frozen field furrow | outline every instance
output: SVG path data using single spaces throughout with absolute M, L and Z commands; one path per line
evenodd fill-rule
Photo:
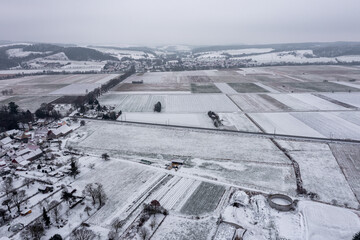
M 313 95 L 309 93 L 305 93 L 301 94 L 289 94 L 290 96 L 299 100 L 314 107 L 315 109 L 324 110 L 348 110 L 348 109 L 344 107 L 330 102 L 318 97 Z
M 268 94 L 268 95 L 282 103 L 286 105 L 295 110 L 305 111 L 319 109 L 315 107 L 297 99 L 293 97 L 289 94 Z
M 293 116 L 289 113 L 253 113 L 248 115 L 252 118 L 268 133 L 284 134 L 302 136 L 320 137 L 324 137 L 324 135 L 320 133 L 315 129 Z
M 338 138 L 347 139 L 345 138 L 354 139 L 360 139 L 360 126 L 347 121 L 328 112 L 324 113 L 291 113 L 291 115 L 295 117 L 307 125 L 323 135 L 329 138 Z
M 353 92 L 349 93 L 322 93 L 322 95 L 323 95 L 341 102 L 360 108 L 360 93 L 356 92 Z

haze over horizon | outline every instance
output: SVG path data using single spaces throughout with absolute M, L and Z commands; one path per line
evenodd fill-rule
M 219 1 L 212 0 L 206 1 L 193 1 L 155 0 L 151 1 L 137 0 L 126 0 L 122 1 L 108 0 L 102 1 L 86 0 L 71 1 L 67 0 L 59 2 L 39 0 L 29 1 L 22 0 L 16 1 L 5 0 L 1 2 L 0 15 L 0 31 L 2 40 L 59 43 L 122 45 L 143 45 L 150 46 L 168 44 L 207 45 L 253 44 L 308 42 L 360 41 L 360 16 L 357 11 L 360 7 L 360 1 L 354 0 L 339 1 L 335 0 L 300 1 L 276 0 L 237 1 L 233 0 Z

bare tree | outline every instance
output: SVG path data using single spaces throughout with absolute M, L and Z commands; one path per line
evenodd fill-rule
M 106 161 L 110 160 L 110 158 L 108 154 L 107 153 L 103 153 L 102 155 L 102 159 Z
M 113 230 L 111 230 L 108 234 L 108 238 L 109 240 L 113 240 L 118 239 L 118 234 Z
M 111 225 L 114 229 L 116 233 L 117 233 L 119 229 L 123 226 L 124 222 L 124 220 L 119 219 L 121 218 L 116 218 L 112 221 Z
M 150 224 L 151 229 L 153 230 L 156 225 L 156 219 L 154 215 Z
M 62 205 L 57 200 L 53 200 L 49 205 L 49 209 L 53 209 L 51 211 L 51 213 L 54 218 L 56 223 L 58 223 L 59 218 L 61 209 L 62 209 Z
M 1 188 L 3 192 L 5 192 L 8 197 L 9 195 L 9 194 L 13 189 L 13 179 L 11 177 L 7 177 L 3 182 L 2 186 Z
M 24 178 L 23 183 L 23 184 L 27 186 L 27 188 L 29 188 L 31 183 L 34 181 L 28 178 Z
M 2 219 L 4 223 L 6 221 L 7 211 L 5 209 L 1 208 L 0 209 L 0 216 Z
M 97 186 L 95 190 L 96 196 L 97 201 L 98 199 L 99 204 L 99 208 L 101 208 L 105 203 L 107 199 L 107 197 L 102 184 L 100 183 L 96 183 Z
M 89 216 L 90 216 L 89 212 L 93 209 L 92 208 L 88 206 L 86 206 L 84 210 L 87 214 Z
M 75 178 L 80 172 L 78 162 L 76 158 L 72 157 L 71 159 L 70 166 L 70 172 L 69 174 Z
M 148 238 L 149 233 L 148 229 L 145 227 L 141 227 L 139 231 L 139 236 L 140 234 L 141 239 L 146 240 L 147 236 Z
M 22 211 L 21 210 L 20 208 L 22 203 L 26 201 L 25 200 L 27 197 L 25 190 L 22 190 L 18 191 L 14 191 L 11 195 L 11 199 L 17 208 L 18 212 Z
M 83 195 L 86 196 L 90 196 L 92 199 L 92 203 L 95 207 L 97 195 L 96 190 L 93 184 L 91 183 L 90 183 L 86 185 L 83 191 Z
M 42 223 L 40 222 L 36 222 L 33 224 L 28 226 L 28 230 L 31 235 L 34 238 L 32 239 L 40 240 L 40 239 L 44 234 L 44 228 Z
M 92 230 L 88 229 L 84 228 L 80 228 L 74 231 L 70 239 L 73 240 L 90 240 L 94 239 L 96 235 L 95 234 Z
M 2 204 L 3 206 L 7 206 L 9 213 L 11 213 L 11 206 L 12 200 L 11 199 L 7 199 L 3 201 Z

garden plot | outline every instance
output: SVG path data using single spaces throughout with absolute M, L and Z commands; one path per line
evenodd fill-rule
M 82 176 L 74 182 L 73 187 L 81 190 L 89 183 L 93 183 L 97 182 L 103 184 L 106 193 L 108 197 L 106 204 L 90 218 L 88 222 L 91 224 L 100 225 L 104 227 L 107 227 L 115 217 L 119 217 L 126 207 L 145 192 L 159 180 L 164 174 L 159 174 L 155 171 L 142 166 L 113 160 L 108 161 L 110 162 L 104 162 L 96 168 L 96 170 L 88 172 L 88 173 Z
M 338 204 L 342 206 L 347 205 L 354 208 L 357 208 L 359 204 L 354 194 L 340 168 L 328 145 L 322 143 L 286 141 L 277 141 L 291 156 L 299 165 L 304 188 L 308 191 L 318 194 L 320 200 L 329 203 Z
M 191 92 L 194 93 L 221 93 L 221 92 L 217 87 L 217 86 L 211 83 L 209 84 L 199 84 L 191 83 Z
M 195 191 L 188 199 L 179 212 L 190 215 L 200 215 L 213 212 L 216 209 L 221 198 L 225 192 L 225 187 L 223 186 L 212 184 L 213 183 L 202 182 Z
M 239 93 L 255 93 L 268 92 L 267 90 L 253 83 L 228 83 L 229 86 Z
M 244 192 L 240 191 L 236 191 L 230 200 L 228 205 L 221 214 L 225 223 L 229 223 L 240 226 L 246 231 L 243 236 L 243 239 L 250 240 L 286 239 L 297 240 L 303 240 L 301 230 L 300 215 L 296 212 L 292 211 L 288 212 L 280 212 L 270 207 L 265 196 L 261 195 L 253 195 L 249 196 Z M 236 207 L 232 205 L 236 197 L 239 193 L 243 193 L 241 199 L 247 199 L 244 201 L 239 201 L 244 203 L 244 206 Z M 242 229 L 240 227 L 240 235 Z
M 220 223 L 217 229 L 216 235 L 214 236 L 214 240 L 233 240 L 236 230 L 235 226 L 233 226 L 229 224 L 224 223 Z
M 249 114 L 252 119 L 258 123 L 265 132 L 270 133 L 301 136 L 319 137 L 323 137 L 328 135 L 322 135 L 322 132 L 319 133 L 316 128 L 313 128 L 311 124 L 310 126 L 305 123 L 293 116 L 289 113 L 253 113 Z
M 316 113 L 306 112 L 308 113 L 302 112 L 304 113 L 291 113 L 292 117 L 293 116 L 321 134 L 321 135 L 325 136 L 329 138 L 354 139 L 360 139 L 360 128 L 359 126 L 347 121 L 328 112 Z
M 214 83 L 217 88 L 221 90 L 222 93 L 227 94 L 236 94 L 238 93 L 227 84 L 225 83 Z
M 313 110 L 318 109 L 316 108 L 295 98 L 290 95 L 286 94 L 268 94 L 268 95 L 282 103 L 288 106 L 294 110 L 304 111 Z
M 75 145 L 89 152 L 102 153 L 107 150 L 111 151 L 118 154 L 139 154 L 143 156 L 151 156 L 161 154 L 168 156 L 173 159 L 173 156 L 184 156 L 223 160 L 227 159 L 234 162 L 241 161 L 254 161 L 270 163 L 288 163 L 288 160 L 281 151 L 276 148 L 272 142 L 268 139 L 229 133 L 217 133 L 205 131 L 200 131 L 153 126 L 142 126 L 117 122 L 109 123 L 92 121 L 88 122 L 86 126 L 76 130 L 88 134 L 84 140 Z
M 358 108 L 360 108 L 360 93 L 325 93 L 327 94 L 322 94 L 329 98 L 334 99 L 341 102 L 354 106 Z
M 306 104 L 311 105 L 313 108 L 321 110 L 348 110 L 348 109 L 344 107 L 325 100 L 314 95 L 312 94 L 305 93 L 301 94 L 290 94 L 288 95 L 299 100 L 305 103 Z
M 303 217 L 303 223 L 305 228 L 304 233 L 303 239 L 310 240 L 314 239 L 321 240 L 329 240 L 350 239 L 359 231 L 360 227 L 360 221 L 358 216 L 354 213 L 347 209 L 340 208 L 322 204 L 311 202 L 305 202 L 301 201 L 299 205 L 300 212 Z
M 185 178 L 175 176 L 170 180 L 162 187 L 155 193 L 149 197 L 149 201 L 154 200 L 158 200 L 163 207 L 168 210 L 175 210 L 179 211 L 184 204 L 187 200 L 193 193 L 197 189 L 201 182 L 193 179 Z
M 239 107 L 242 111 L 247 112 L 266 112 L 279 111 L 290 110 L 290 107 L 289 107 L 275 99 L 267 95 L 263 94 L 240 94 L 236 95 L 230 95 L 230 97 Z
M 28 110 L 33 113 L 40 107 L 42 103 L 48 103 L 52 102 L 58 98 L 58 96 L 14 96 L 16 97 L 11 97 L 5 100 L 1 101 L 0 100 L 0 105 L 5 105 L 9 103 L 10 102 L 14 102 L 22 109 L 26 111 L 27 110 Z
M 100 87 L 102 85 L 99 83 L 75 83 L 77 84 L 72 84 L 56 90 L 50 93 L 52 95 L 84 95 L 92 91 L 96 88 Z
M 152 237 L 152 239 L 161 240 L 190 240 L 188 239 L 205 240 L 210 239 L 214 232 L 216 228 L 216 218 L 212 217 L 198 220 L 195 220 L 178 216 L 168 215 Z
M 338 163 L 342 170 L 345 175 L 348 182 L 360 204 L 360 177 L 359 179 L 360 173 L 360 145 L 356 144 L 330 144 L 330 147 Z
M 171 113 L 198 113 L 203 112 L 201 113 L 206 113 L 211 110 L 217 112 L 235 112 L 240 110 L 237 107 L 226 95 L 222 94 L 194 94 L 188 95 L 185 94 L 181 95 L 166 95 L 166 112 Z
M 203 113 L 156 113 L 158 112 L 152 113 L 147 113 L 141 112 L 143 113 L 133 112 L 128 112 L 119 116 L 118 120 L 138 122 L 152 123 L 172 125 L 188 126 L 206 128 L 215 128 L 213 123 L 211 119 L 209 118 L 207 114 Z M 241 126 L 244 121 L 237 124 Z M 248 123 L 248 125 L 250 124 L 252 123 Z
M 243 161 L 239 160 L 235 161 L 231 160 L 206 160 L 198 158 L 195 158 L 188 161 L 186 166 L 182 167 L 179 171 L 185 173 L 231 184 L 238 186 L 261 190 L 267 192 L 280 192 L 286 194 L 293 195 L 295 194 L 296 184 L 294 170 L 289 160 L 281 164 L 279 163 L 267 163 L 265 159 L 252 159 L 252 161 Z
M 256 132 L 260 132 L 260 131 L 256 126 L 256 125 L 251 122 L 244 114 L 237 112 L 233 113 L 219 113 L 220 119 L 221 119 L 224 126 L 230 127 L 234 127 L 238 130 L 241 131 Z
M 114 106 L 116 111 L 129 112 L 153 112 L 155 104 L 160 101 L 162 105 L 162 111 L 166 111 L 166 106 L 165 95 L 161 95 L 139 94 L 134 95 L 120 94 L 106 94 L 101 96 L 98 100 L 101 105 L 107 105 Z

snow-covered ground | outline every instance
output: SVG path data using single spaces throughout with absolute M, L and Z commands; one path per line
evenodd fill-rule
M 50 95 L 84 95 L 92 91 L 96 88 L 100 87 L 102 85 L 99 83 L 80 83 L 82 84 L 75 83 L 77 84 L 72 84 L 56 90 L 50 93 Z
M 162 103 L 162 112 L 169 113 L 206 113 L 211 110 L 217 112 L 235 112 L 239 110 L 235 104 L 224 94 L 168 94 L 164 95 L 148 94 L 136 94 L 132 95 L 124 94 L 107 94 L 100 97 L 99 100 L 100 104 L 115 106 L 116 111 L 131 112 L 153 112 L 154 106 L 158 101 Z
M 172 125 L 191 126 L 195 127 L 210 128 L 215 128 L 213 124 L 211 119 L 204 112 L 203 114 L 199 113 L 149 113 L 129 112 L 121 115 L 117 120 L 121 121 L 122 120 L 138 122 L 153 123 Z
M 320 143 L 314 143 L 282 141 L 278 141 L 280 145 L 288 151 L 292 157 L 299 165 L 304 187 L 308 191 L 318 194 L 320 200 L 329 203 L 335 203 L 341 206 L 347 205 L 356 209 L 359 205 L 359 204 L 356 198 L 340 168 L 328 145 Z
M 349 104 L 358 108 L 360 108 L 360 93 L 357 93 L 353 92 L 351 93 L 322 93 L 322 95 L 324 95 L 328 97 L 344 103 Z
M 245 55 L 254 54 L 265 53 L 273 51 L 275 49 L 269 48 L 249 48 L 247 49 L 234 49 L 218 51 L 202 52 L 201 51 L 200 56 L 197 57 L 197 59 L 218 58 L 224 58 L 226 57 L 225 54 L 232 55 L 230 56 L 239 55 Z
M 320 240 L 331 240 L 348 239 L 352 239 L 353 235 L 359 231 L 360 227 L 360 221 L 358 216 L 354 213 L 349 210 L 331 206 L 309 202 L 299 202 L 299 209 L 302 216 L 303 221 L 305 230 L 304 228 L 302 239 L 307 240 L 311 240 L 315 239 Z
M 263 129 L 268 133 L 284 134 L 293 135 L 304 136 L 321 137 L 325 137 L 314 129 L 304 123 L 288 113 L 252 113 L 254 114 L 249 114 L 261 127 Z

